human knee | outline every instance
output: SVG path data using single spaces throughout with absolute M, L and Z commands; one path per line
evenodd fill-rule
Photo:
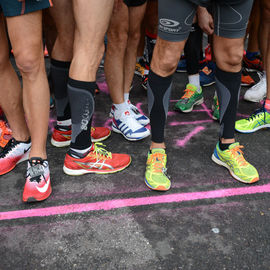
M 125 51 L 127 45 L 128 35 L 127 30 L 125 31 L 110 31 L 112 32 L 108 33 L 107 39 L 108 37 L 108 49 L 116 50 L 118 51 L 123 50 Z
M 18 52 L 15 52 L 14 50 L 15 61 L 16 59 L 16 64 L 21 73 L 22 77 L 26 77 L 30 79 L 34 79 L 39 71 L 42 61 L 42 55 L 39 53 L 33 53 L 33 51 L 26 49 L 28 50 L 22 50 Z

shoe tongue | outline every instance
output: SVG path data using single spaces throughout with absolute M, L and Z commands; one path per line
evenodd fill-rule
M 238 142 L 235 143 L 231 144 L 229 147 L 230 150 L 235 147 L 240 145 L 239 144 Z
M 152 154 L 156 153 L 160 153 L 165 154 L 165 149 L 159 148 L 154 148 L 151 150 Z

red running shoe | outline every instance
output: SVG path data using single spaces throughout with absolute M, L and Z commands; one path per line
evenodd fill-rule
M 48 198 L 50 195 L 52 191 L 50 180 L 50 173 L 49 168 L 48 161 L 37 157 L 32 157 L 32 158 L 28 160 L 28 164 L 26 176 L 26 182 L 24 188 L 22 201 L 27 202 L 42 201 Z
M 64 165 L 63 169 L 66 174 L 71 175 L 81 175 L 89 173 L 103 174 L 114 173 L 122 170 L 126 168 L 131 162 L 131 157 L 126 154 L 117 154 L 109 152 L 101 146 L 105 146 L 101 143 L 95 143 L 87 155 L 83 157 L 78 157 L 78 154 L 71 150 L 67 153 L 65 158 Z
M 16 165 L 28 159 L 29 154 L 31 146 L 31 141 L 23 142 L 16 141 L 13 137 L 12 139 L 10 139 L 6 145 L 0 153 L 0 175 L 3 175 L 9 172 L 14 169 Z
M 51 140 L 51 144 L 54 146 L 58 147 L 62 147 L 69 146 L 71 142 L 71 129 L 67 130 L 61 129 L 61 127 L 57 126 L 54 129 Z M 98 142 L 102 141 L 106 139 L 110 136 L 111 132 L 112 131 L 108 128 L 104 127 L 92 127 L 91 130 L 91 134 L 92 142 Z
M 12 132 L 9 127 L 8 127 L 6 122 L 2 120 L 0 120 L 0 147 L 4 148 L 8 142 L 12 137 Z
M 241 86 L 251 86 L 255 84 L 255 82 L 251 76 L 245 71 L 243 69 L 241 77 Z
M 244 66 L 245 67 L 247 71 L 258 71 L 262 72 L 263 70 L 262 60 L 258 57 L 257 57 L 252 60 L 249 60 L 244 54 L 243 58 L 243 62 Z

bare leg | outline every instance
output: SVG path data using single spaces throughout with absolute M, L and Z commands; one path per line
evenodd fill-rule
M 19 141 L 26 141 L 29 137 L 29 132 L 25 120 L 24 116 L 24 112 L 22 102 L 22 95 L 21 86 L 18 77 L 13 68 L 9 60 L 9 49 L 5 28 L 3 15 L 0 14 L 0 86 L 0 93 L 2 97 L 4 96 L 5 98 L 0 99 L 0 104 L 3 109 L 8 120 L 10 126 L 12 130 L 14 138 Z
M 46 143 L 48 127 L 49 111 L 49 90 L 47 78 L 45 71 L 42 38 L 42 14 L 40 10 L 35 12 L 20 16 L 7 18 L 8 29 L 11 42 L 14 52 L 15 59 L 22 76 L 23 82 L 23 103 L 28 125 L 30 131 L 32 142 L 30 157 L 40 157 L 44 159 L 46 158 Z
M 136 7 L 130 7 L 129 10 L 129 29 L 128 38 L 125 56 L 124 71 L 124 93 L 129 93 L 131 84 L 132 84 L 132 80 L 134 76 L 134 72 L 136 63 L 137 49 L 139 44 L 140 38 L 140 27 L 142 22 L 146 7 L 146 3 L 144 5 Z

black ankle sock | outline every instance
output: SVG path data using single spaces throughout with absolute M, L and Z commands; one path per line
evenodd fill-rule
M 227 150 L 228 150 L 230 145 L 231 145 L 231 143 L 227 143 L 229 144 L 225 143 L 223 144 L 220 140 L 219 143 L 219 147 L 222 151 Z

